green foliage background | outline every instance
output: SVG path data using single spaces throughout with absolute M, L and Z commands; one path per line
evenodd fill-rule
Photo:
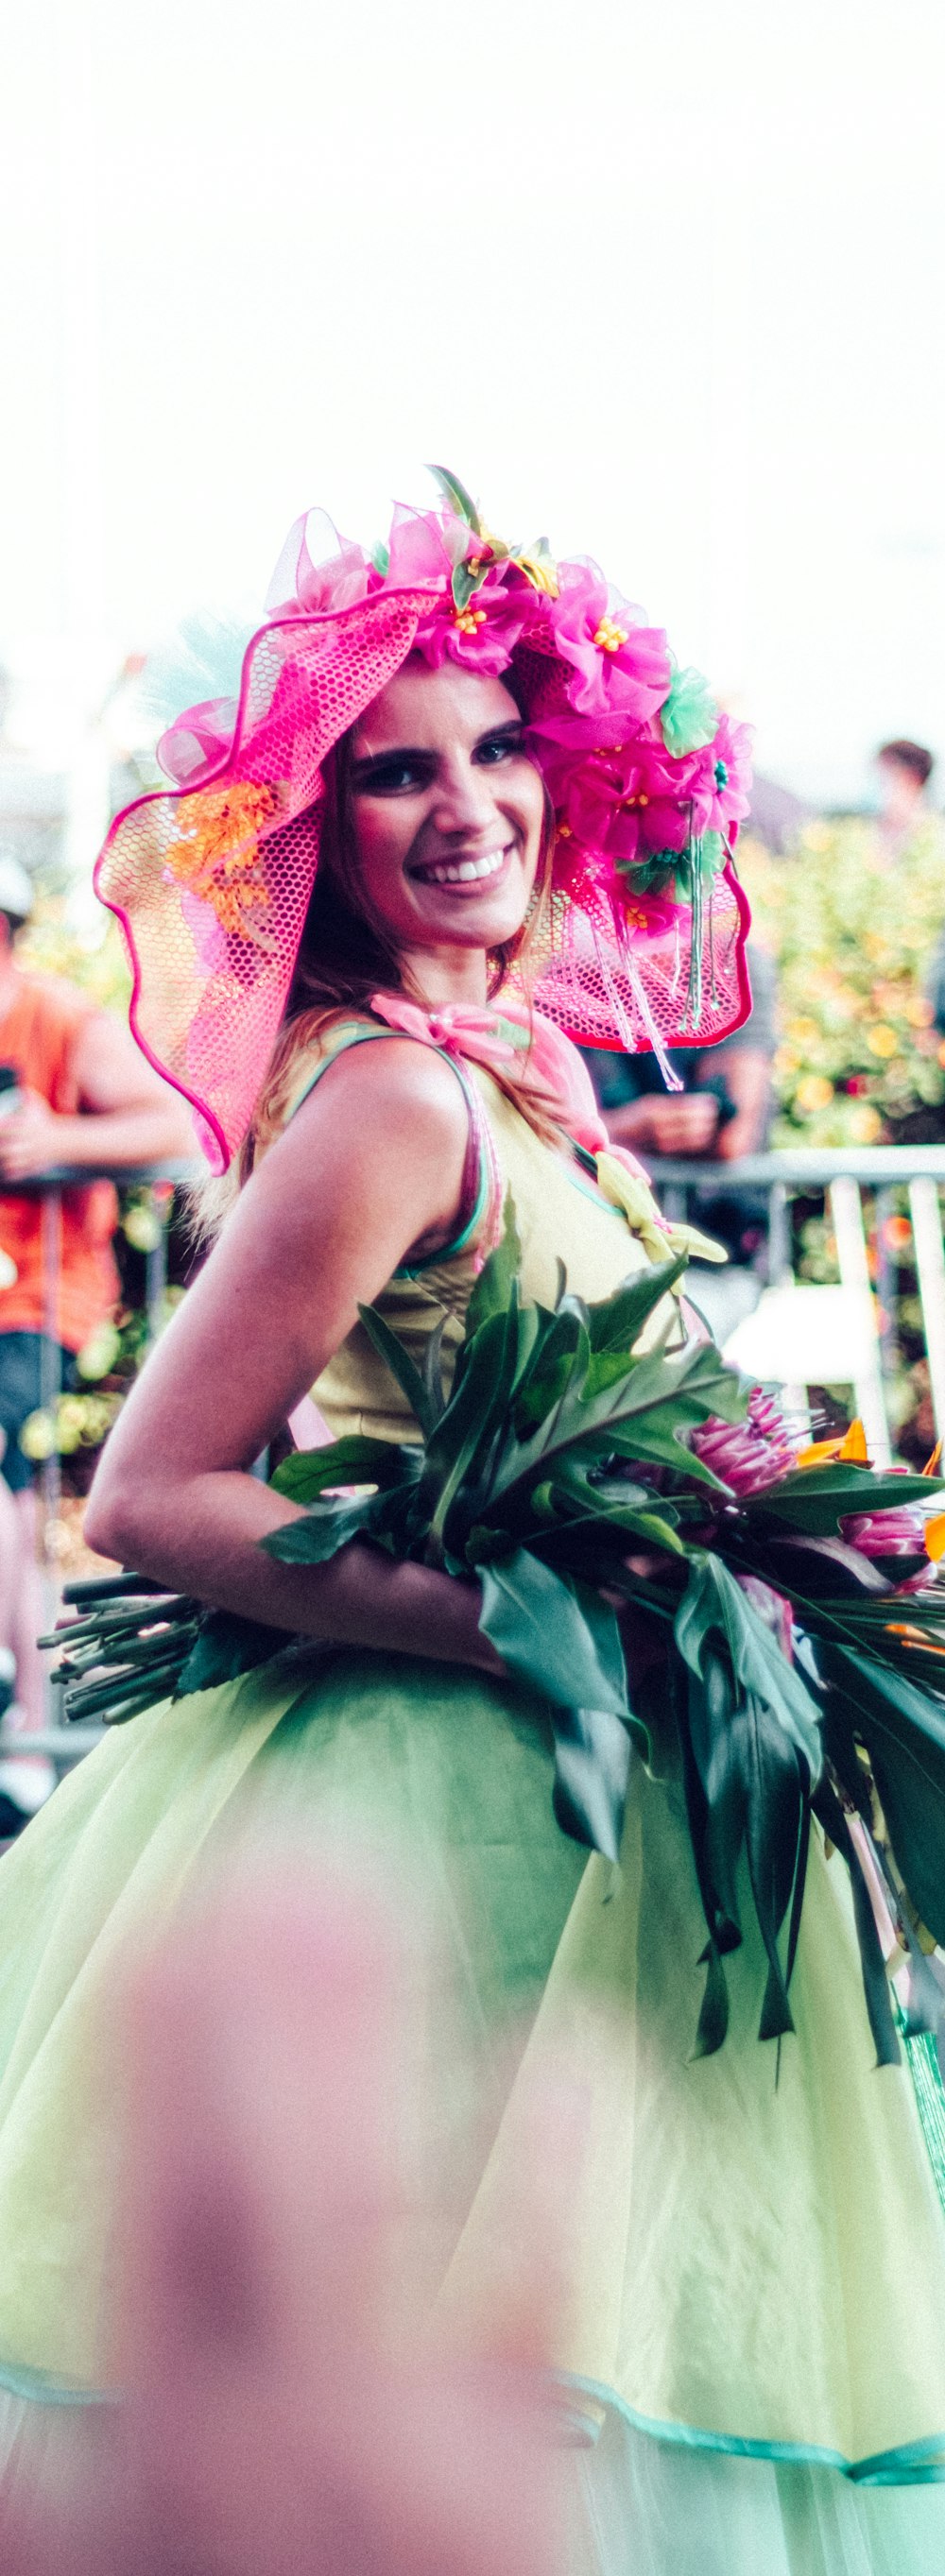
M 931 958 L 945 915 L 945 821 L 930 814 L 898 857 L 887 857 L 875 827 L 861 817 L 819 821 L 807 825 L 793 854 L 777 860 L 750 838 L 739 847 L 739 868 L 751 902 L 756 936 L 778 963 L 781 1036 L 773 1069 L 777 1110 L 771 1145 L 861 1146 L 914 1137 L 918 1112 L 925 1137 L 945 1136 L 945 1043 L 934 1027 L 926 988 Z

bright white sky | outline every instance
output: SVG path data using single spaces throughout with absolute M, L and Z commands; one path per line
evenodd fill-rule
M 146 647 L 192 608 L 258 603 L 290 520 L 318 500 L 354 535 L 382 531 L 389 497 L 425 498 L 424 458 L 453 464 L 507 535 L 548 534 L 556 552 L 589 552 L 757 724 L 759 765 L 815 797 L 859 796 L 875 741 L 904 730 L 945 749 L 945 514 L 942 321 L 945 232 L 945 5 L 939 0 L 518 0 L 47 0 L 9 13 L 0 112 L 0 320 L 5 380 L 0 429 L 0 649 L 22 675 L 19 728 L 54 746 L 68 696 L 92 706 L 121 656 Z

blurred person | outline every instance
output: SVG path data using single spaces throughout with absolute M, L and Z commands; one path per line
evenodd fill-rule
M 18 1443 L 23 1424 L 43 1404 L 51 1357 L 56 1384 L 75 1385 L 75 1356 L 113 1311 L 120 1289 L 110 1243 L 118 1217 L 113 1184 L 100 1180 L 62 1193 L 59 1277 L 53 1317 L 48 1307 L 42 1196 L 17 1192 L 16 1185 L 59 1167 L 135 1166 L 190 1152 L 192 1141 L 181 1105 L 132 1044 L 129 1032 L 82 991 L 62 981 L 25 972 L 17 960 L 16 941 L 32 910 L 33 886 L 18 860 L 0 856 L 0 1102 L 0 1418 L 4 1573 L 0 1588 L 0 1647 L 15 1659 L 17 1707 L 30 1728 L 43 1724 L 43 1677 L 35 1639 L 44 1622 L 36 1550 L 34 1469 Z M 0 1790 L 24 1798 L 48 1784 L 45 1771 L 19 1761 L 0 1766 Z M 56 1338 L 50 1355 L 49 1324 Z
M 903 851 L 928 816 L 929 808 L 926 792 L 934 769 L 934 757 L 927 748 L 907 738 L 898 738 L 883 744 L 875 758 L 879 787 L 878 831 L 883 846 L 891 859 Z
M 446 2341 L 502 2315 L 539 2136 L 544 2167 L 562 2162 L 543 2084 L 549 2057 L 577 2067 L 581 2168 L 548 2241 L 562 2293 L 546 2360 L 586 2451 L 591 2520 L 581 2576 L 798 2576 L 941 2566 L 945 2496 L 918 2483 L 945 2458 L 945 2228 L 907 2069 L 876 2062 L 846 1884 L 814 1834 L 796 1932 L 792 2033 L 778 2053 L 757 2037 L 773 1965 L 745 1881 L 724 1920 L 729 2036 L 696 2033 L 708 1954 L 675 1709 L 683 1656 L 645 1605 L 622 1626 L 632 1692 L 652 1724 L 652 1760 L 634 1762 L 619 1862 L 560 1830 L 554 1806 L 556 1692 L 535 1686 L 512 1611 L 501 1653 L 484 1628 L 489 1580 L 355 1538 L 315 1564 L 301 1507 L 251 1469 L 308 1391 L 362 1473 L 415 1440 L 424 1381 L 384 1356 L 396 1334 L 414 1367 L 452 1371 L 472 1296 L 513 1202 L 525 1306 L 610 1299 L 663 1259 L 667 1237 L 638 1166 L 611 1143 L 569 1030 L 615 1045 L 688 1018 L 702 1049 L 739 1019 L 744 910 L 723 854 L 744 807 L 745 741 L 594 568 L 501 548 L 448 477 L 445 509 L 395 515 L 388 547 L 321 549 L 309 515 L 291 532 L 235 703 L 186 710 L 161 745 L 172 787 L 118 818 L 99 867 L 99 888 L 129 924 L 138 970 L 137 1019 L 153 1055 L 197 1107 L 223 1222 L 208 1261 L 141 1375 L 105 1449 L 86 1520 L 90 1543 L 156 1582 L 294 1639 L 291 1650 L 213 1689 L 150 1705 L 78 1766 L 0 1864 L 0 2378 L 34 2422 L 94 2405 L 122 2377 L 105 2328 L 115 2257 L 112 2100 L 95 2048 L 130 1941 L 170 1917 L 244 1822 L 288 1808 L 318 1867 L 327 1818 L 344 1840 L 367 1819 L 379 1862 L 434 1890 L 448 1974 L 478 2045 L 475 2152 L 459 2157 L 430 2294 Z M 688 1369 L 685 1318 L 660 1294 L 645 1330 Z M 202 2285 L 199 2175 L 184 2232 L 197 2297 Z M 305 2112 L 286 2121 L 284 2152 L 307 2166 Z M 247 1979 L 266 1947 L 248 1920 L 236 1936 Z M 686 903 L 665 894 L 666 849 L 693 892 Z
M 638 1153 L 711 1163 L 734 1161 L 765 1150 L 771 1113 L 771 1066 L 776 1043 L 776 976 L 772 958 L 750 941 L 747 950 L 752 996 L 751 1014 L 739 1029 L 708 1052 L 697 1048 L 673 1050 L 672 1064 L 684 1087 L 667 1092 L 656 1058 L 651 1053 L 621 1054 L 585 1049 L 586 1061 L 610 1136 L 618 1145 Z M 720 1343 L 754 1307 L 762 1290 L 769 1210 L 766 1192 L 748 1189 L 714 1196 L 708 1182 L 697 1194 L 698 1223 L 727 1249 L 729 1260 L 724 1270 L 710 1271 L 701 1263 L 690 1272 L 689 1293 Z
M 340 1875 L 329 1850 L 306 1868 L 290 1839 L 229 1864 L 209 1900 L 120 1978 L 111 2006 L 112 2052 L 123 2103 L 123 2257 L 112 2324 L 126 2400 L 77 2430 L 68 2412 L 40 2446 L 24 2431 L 0 2498 L 0 2565 L 12 2576 L 180 2576 L 184 2568 L 234 2576 L 567 2576 L 561 2527 L 580 2512 L 580 2464 L 571 2466 L 572 2503 L 537 2372 L 551 2324 L 547 2253 L 535 2230 L 518 2245 L 505 2315 L 492 2317 L 488 2348 L 448 2354 L 419 2322 L 423 2279 L 404 2278 L 404 2245 L 414 2241 L 403 2139 L 424 2117 L 407 2084 L 402 2031 L 412 1992 L 405 1925 L 365 1872 Z M 536 2210 L 548 2199 L 540 2169 L 530 2179 Z

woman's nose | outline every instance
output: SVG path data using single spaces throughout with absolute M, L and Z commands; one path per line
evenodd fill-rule
M 431 808 L 431 819 L 436 829 L 444 835 L 486 828 L 495 818 L 496 806 L 491 777 L 487 771 L 473 767 L 468 763 L 456 762 L 440 775 Z

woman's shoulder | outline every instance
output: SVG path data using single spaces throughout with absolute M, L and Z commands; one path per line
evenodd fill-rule
M 405 1117 L 415 1122 L 416 1142 L 439 1139 L 445 1147 L 465 1137 L 468 1112 L 453 1068 L 436 1049 L 389 1027 L 367 1012 L 352 1012 L 315 1032 L 300 1049 L 286 1092 L 282 1126 L 287 1126 L 307 1103 L 319 1104 L 323 1115 L 340 1114 L 367 1118 L 373 1131 L 382 1138 L 402 1128 Z

